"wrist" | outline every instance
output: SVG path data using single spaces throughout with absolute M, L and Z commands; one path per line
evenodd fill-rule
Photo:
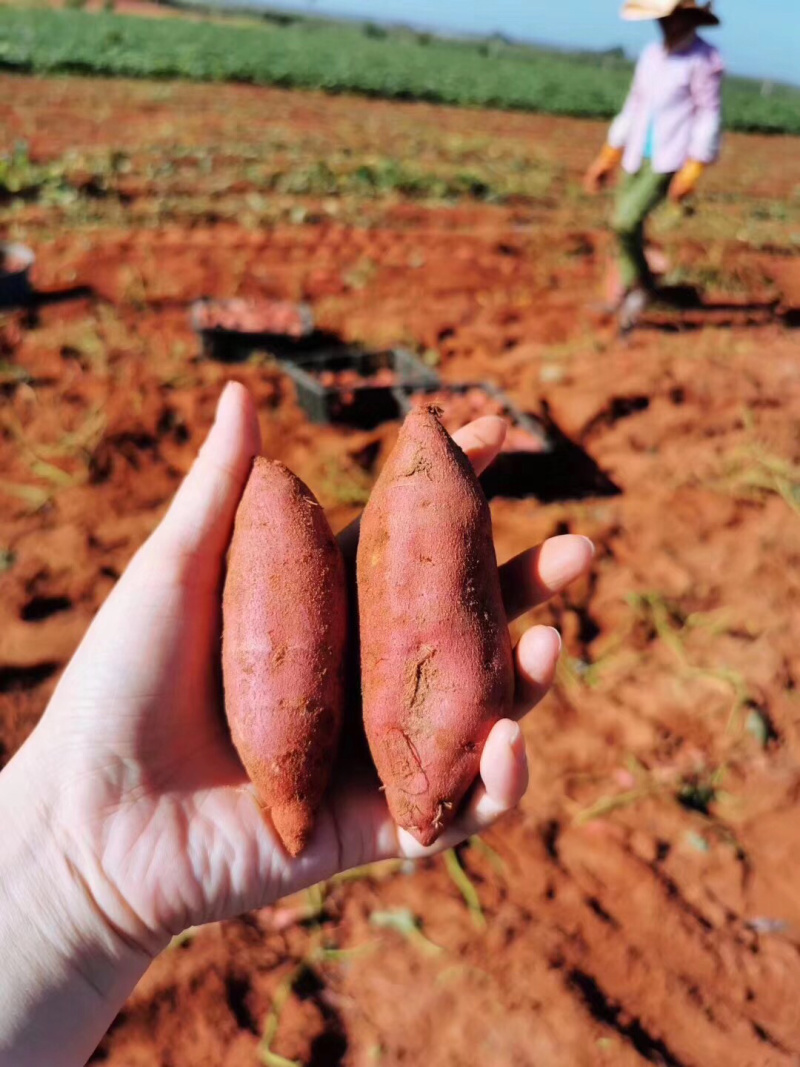
M 0 1013 L 0 1067 L 13 1064 L 54 1067 L 85 1063 L 151 959 L 110 922 L 93 897 L 58 828 L 55 793 L 48 797 L 49 780 L 33 755 L 33 738 L 0 775 L 0 812 L 4 829 L 0 850 L 0 945 L 3 951 L 4 995 Z M 41 793 L 33 787 L 36 782 L 43 784 Z

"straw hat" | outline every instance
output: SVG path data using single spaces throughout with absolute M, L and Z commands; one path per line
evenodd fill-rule
M 712 11 L 712 6 L 710 2 L 702 6 L 698 4 L 696 0 L 626 0 L 621 13 L 622 18 L 629 21 L 652 20 L 664 18 L 679 10 L 683 10 L 694 14 L 698 25 L 716 26 L 720 24 L 720 20 Z

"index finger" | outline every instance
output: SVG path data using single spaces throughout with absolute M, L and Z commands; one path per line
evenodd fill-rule
M 588 538 L 579 535 L 566 534 L 550 538 L 540 545 L 522 552 L 499 568 L 501 588 L 508 621 L 512 621 L 532 608 L 544 602 L 562 590 L 571 582 L 588 570 L 594 555 L 594 545 Z
M 452 434 L 453 439 L 469 458 L 476 475 L 480 476 L 497 456 L 505 440 L 508 428 L 508 422 L 500 416 L 484 416 L 473 421 Z

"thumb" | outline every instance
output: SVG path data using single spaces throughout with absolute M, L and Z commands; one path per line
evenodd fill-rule
M 174 552 L 187 559 L 203 556 L 220 562 L 230 540 L 235 514 L 255 456 L 261 451 L 261 440 L 256 409 L 250 393 L 241 383 L 230 381 L 226 386 L 219 400 L 214 423 L 189 473 L 180 487 L 165 517 L 153 536 L 162 552 Z

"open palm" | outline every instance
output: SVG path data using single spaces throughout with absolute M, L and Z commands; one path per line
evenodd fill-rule
M 426 850 L 394 826 L 370 769 L 345 764 L 339 772 L 307 849 L 292 860 L 281 847 L 243 772 L 225 726 L 219 670 L 221 583 L 234 516 L 253 456 L 260 451 L 258 423 L 252 400 L 244 387 L 231 383 L 222 396 L 213 429 L 163 522 L 140 550 L 96 618 L 65 673 L 37 730 L 19 755 L 58 785 L 52 815 L 69 861 L 94 903 L 117 931 L 150 953 L 157 952 L 171 935 L 191 925 L 235 915 L 359 864 L 399 855 L 418 856 L 448 846 L 485 827 L 518 802 L 528 784 L 524 748 L 517 723 L 505 719 L 494 727 L 483 752 L 480 781 L 458 820 L 432 850 Z M 509 619 L 548 597 L 587 568 L 593 549 L 583 537 L 557 537 L 507 563 L 501 571 Z M 525 634 L 516 651 L 519 715 L 530 709 L 550 686 L 561 642 L 551 628 L 534 627 Z M 498 453 L 506 430 L 503 421 L 489 416 L 466 427 L 455 436 L 480 473 Z M 341 537 L 343 553 L 353 562 L 358 530 L 351 526 Z

